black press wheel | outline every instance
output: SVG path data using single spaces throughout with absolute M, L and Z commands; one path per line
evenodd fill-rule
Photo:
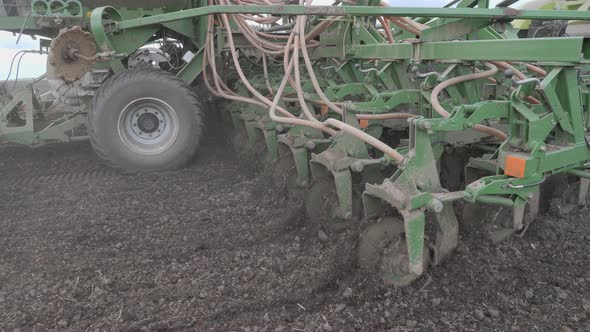
M 154 172 L 178 169 L 185 166 L 194 157 L 201 137 L 203 124 L 202 106 L 195 92 L 184 82 L 172 74 L 158 69 L 148 68 L 140 68 L 123 72 L 114 76 L 101 87 L 94 98 L 88 119 L 90 141 L 97 154 L 115 168 L 130 172 Z

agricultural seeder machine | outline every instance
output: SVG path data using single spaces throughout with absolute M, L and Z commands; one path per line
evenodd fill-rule
M 308 219 L 329 232 L 363 224 L 358 246 L 358 266 L 377 273 L 384 281 L 399 286 L 407 285 L 450 255 L 457 244 L 459 224 L 481 227 L 494 239 L 524 233 L 544 207 L 565 215 L 586 204 L 590 180 L 589 89 L 590 39 L 586 39 L 590 1 L 538 1 L 537 8 L 506 0 L 492 7 L 488 0 L 457 0 L 442 8 L 402 8 L 376 0 L 339 0 L 330 6 L 317 6 L 310 0 L 212 0 L 144 1 L 4 0 L 0 30 L 51 38 L 40 43 L 48 55 L 46 78 L 57 101 L 74 107 L 58 114 L 46 113 L 32 89 L 10 96 L 0 112 L 0 135 L 4 140 L 32 145 L 89 138 L 96 152 L 113 167 L 132 172 L 161 171 L 183 167 L 195 156 L 203 131 L 224 131 L 236 148 L 236 153 L 253 163 L 262 163 L 275 181 L 294 195 L 303 192 Z M 205 114 L 220 113 L 228 125 L 206 123 Z

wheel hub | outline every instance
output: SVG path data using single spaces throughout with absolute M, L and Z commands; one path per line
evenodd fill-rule
M 166 117 L 164 116 L 163 111 L 158 108 L 152 107 L 143 107 L 145 108 L 140 108 L 133 111 L 131 117 L 131 129 L 136 138 L 143 140 L 151 141 L 155 142 L 162 134 L 166 127 L 167 123 Z
M 137 120 L 138 126 L 138 127 L 141 131 L 146 133 L 149 134 L 154 133 L 159 127 L 160 121 L 165 121 L 162 119 L 158 118 L 155 114 L 151 113 L 142 113 Z
M 132 102 L 125 108 L 121 114 L 119 122 L 119 134 L 124 144 L 129 148 L 137 152 L 147 155 L 153 155 L 158 154 L 164 151 L 173 144 L 178 133 L 178 119 L 176 113 L 172 107 L 162 100 L 155 98 L 141 98 Z

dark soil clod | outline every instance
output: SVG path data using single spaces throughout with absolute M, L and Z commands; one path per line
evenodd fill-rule
M 265 178 L 242 170 L 227 148 L 209 142 L 189 169 L 150 175 L 119 175 L 100 163 L 87 143 L 47 146 L 35 150 L 3 145 L 0 163 L 0 330 L 11 331 L 351 331 L 590 331 L 590 254 L 590 227 L 585 210 L 563 218 L 548 216 L 531 225 L 525 237 L 494 244 L 471 233 L 463 234 L 459 247 L 445 264 L 429 269 L 429 276 L 419 279 L 410 288 L 396 289 L 384 286 L 374 275 L 357 270 L 353 262 L 356 236 L 350 231 L 328 234 L 298 220 L 303 209 L 291 203 L 275 189 L 261 185 Z M 427 288 L 420 289 L 431 278 Z

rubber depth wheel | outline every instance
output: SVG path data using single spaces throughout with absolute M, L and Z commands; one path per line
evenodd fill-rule
M 329 231 L 339 232 L 344 230 L 351 226 L 353 220 L 362 214 L 362 202 L 353 189 L 353 205 L 352 210 L 353 215 L 351 219 L 347 220 L 337 216 L 336 212 L 339 207 L 339 202 L 334 181 L 330 176 L 313 183 L 309 190 L 305 199 L 305 206 L 307 215 L 309 220 L 312 224 L 316 224 Z
M 173 74 L 155 68 L 140 68 L 119 73 L 103 84 L 94 97 L 88 119 L 88 130 L 91 143 L 96 153 L 113 167 L 129 172 L 154 172 L 180 169 L 192 160 L 198 148 L 203 128 L 203 110 L 198 97 L 188 85 Z
M 385 283 L 394 285 L 396 287 L 406 287 L 421 276 L 409 272 L 409 259 L 404 232 L 404 223 L 400 218 L 388 217 L 370 225 L 364 230 L 360 237 L 358 248 L 358 264 L 361 269 L 371 272 L 377 272 L 379 276 Z M 430 261 L 430 257 L 428 249 L 424 246 L 423 263 L 424 271 L 426 271 Z

